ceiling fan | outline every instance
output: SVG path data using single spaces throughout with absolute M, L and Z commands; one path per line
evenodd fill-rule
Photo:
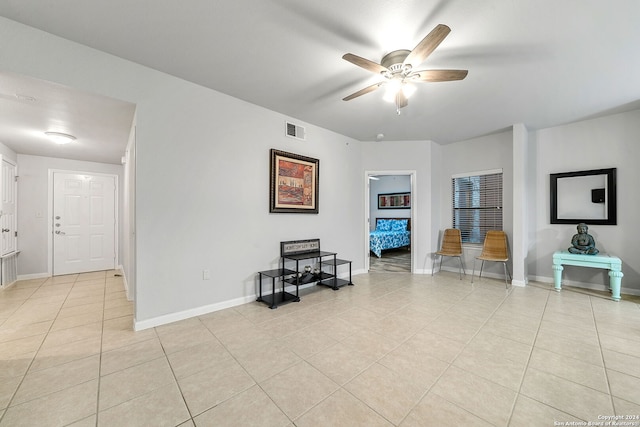
M 438 46 L 452 30 L 447 26 L 439 23 L 412 51 L 406 50 L 395 50 L 385 55 L 382 59 L 380 64 L 350 53 L 343 55 L 343 59 L 369 71 L 381 74 L 384 80 L 364 88 L 344 98 L 345 102 L 371 92 L 384 85 L 388 89 L 384 99 L 395 102 L 397 114 L 400 114 L 400 109 L 408 105 L 408 99 L 415 90 L 415 86 L 410 83 L 425 82 L 436 82 L 462 80 L 467 76 L 469 70 L 424 70 L 414 71 L 414 67 L 422 63 Z

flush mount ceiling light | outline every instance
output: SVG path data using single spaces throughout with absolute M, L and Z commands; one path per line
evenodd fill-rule
M 71 142 L 77 139 L 75 136 L 68 134 L 60 132 L 59 132 L 48 131 L 44 132 L 54 143 L 59 144 L 66 144 Z

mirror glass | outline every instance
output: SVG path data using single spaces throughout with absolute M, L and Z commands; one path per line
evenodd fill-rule
M 550 174 L 551 214 L 551 223 L 572 223 L 585 222 L 589 224 L 616 225 L 616 168 Z

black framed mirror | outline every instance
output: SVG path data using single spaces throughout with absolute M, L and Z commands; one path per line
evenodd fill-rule
M 592 170 L 550 174 L 550 220 L 551 224 L 576 224 L 581 222 L 597 225 L 617 225 L 616 168 Z

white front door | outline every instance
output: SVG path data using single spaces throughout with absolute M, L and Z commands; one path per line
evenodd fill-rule
M 0 208 L 1 246 L 0 251 L 2 256 L 15 252 L 17 250 L 16 225 L 16 165 L 2 158 L 1 175 L 0 179 L 2 203 Z
M 53 275 L 57 275 L 115 269 L 115 240 L 116 229 L 115 194 L 115 176 L 65 173 L 54 172 L 53 177 L 54 184 L 53 195 Z

